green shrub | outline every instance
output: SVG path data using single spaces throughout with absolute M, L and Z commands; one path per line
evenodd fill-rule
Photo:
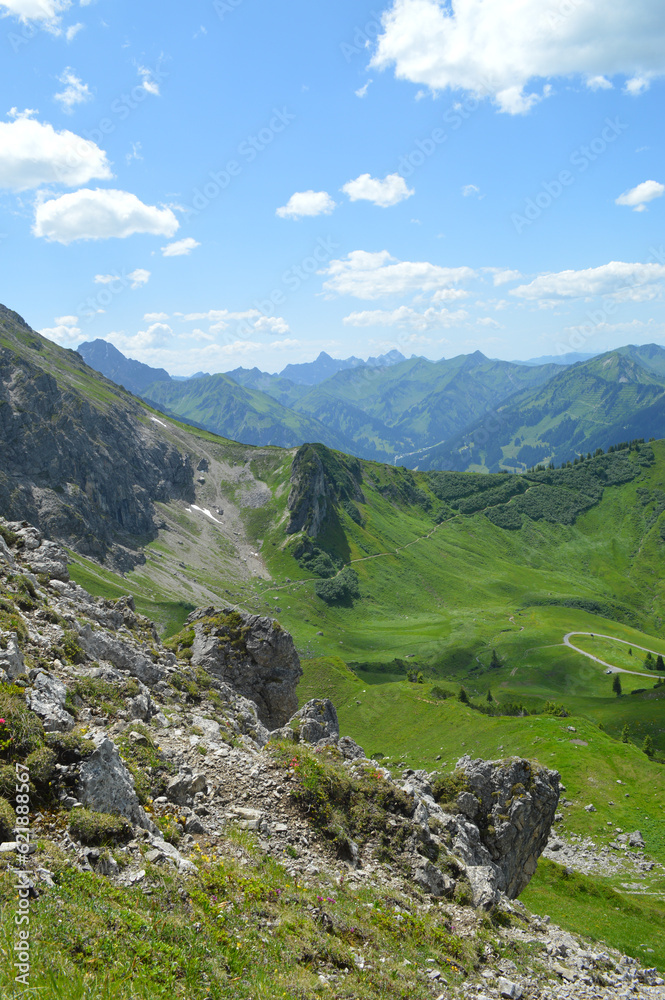
M 0 799 L 0 841 L 6 842 L 12 840 L 15 824 L 15 813 L 8 801 L 4 797 Z
M 329 604 L 349 604 L 356 598 L 360 598 L 360 592 L 357 573 L 352 568 L 347 566 L 335 578 L 317 581 L 315 585 L 315 592 L 320 599 Z
M 13 547 L 11 546 L 15 545 L 19 537 L 16 533 L 4 525 L 0 524 L 0 537 L 2 537 L 8 546 Z
M 46 734 L 45 743 L 56 753 L 58 762 L 64 764 L 72 764 L 91 756 L 95 749 L 94 742 L 84 737 L 82 733 L 75 731 L 67 733 L 53 732 Z
M 78 634 L 72 631 L 68 631 L 64 633 L 62 641 L 62 647 L 69 662 L 76 664 L 83 662 L 85 659 L 85 654 L 78 641 Z
M 102 846 L 119 843 L 132 839 L 132 827 L 130 823 L 125 817 L 98 812 L 82 808 L 78 808 L 72 811 L 69 827 L 70 836 L 89 846 Z
M 23 692 L 20 688 L 14 685 L 0 685 L 0 717 L 5 719 L 5 729 L 11 737 L 11 742 L 0 751 L 0 759 L 11 761 L 24 758 L 28 754 L 42 746 L 44 741 L 44 733 L 41 721 L 37 715 L 28 709 Z
M 172 817 L 164 816 L 162 817 L 156 817 L 156 823 L 165 841 L 177 847 L 178 844 L 183 834 L 182 826 Z
M 36 788 L 38 796 L 42 801 L 51 797 L 51 788 L 56 776 L 55 766 L 57 761 L 57 757 L 54 751 L 48 747 L 44 746 L 30 754 L 25 762 L 30 774 L 30 779 Z

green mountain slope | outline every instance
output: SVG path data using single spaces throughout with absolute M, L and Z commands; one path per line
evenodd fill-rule
M 292 447 L 310 439 L 321 440 L 333 447 L 352 449 L 352 442 L 334 428 L 328 427 L 310 416 L 296 413 L 262 392 L 239 385 L 226 375 L 218 374 L 184 382 L 155 382 L 143 391 L 144 398 L 177 417 L 185 418 L 217 434 L 248 444 Z
M 502 406 L 497 406 L 491 418 L 477 421 L 451 440 L 421 456 L 420 468 L 481 469 L 496 471 L 503 468 L 521 471 L 537 463 L 559 463 L 617 441 L 641 437 L 661 436 L 665 427 L 665 349 L 653 345 L 643 348 L 625 348 L 592 358 L 562 371 L 537 390 L 518 393 Z

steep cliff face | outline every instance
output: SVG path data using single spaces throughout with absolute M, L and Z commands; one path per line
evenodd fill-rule
M 158 437 L 140 403 L 87 367 L 76 353 L 64 350 L 38 336 L 17 314 L 0 306 L 0 513 L 13 520 L 28 520 L 50 535 L 99 560 L 107 559 L 123 569 L 140 559 L 132 550 L 138 541 L 155 536 L 153 502 L 180 497 L 191 502 L 194 498 L 193 471 L 189 458 Z
M 339 503 L 355 501 L 365 504 L 365 498 L 362 491 L 362 471 L 360 463 L 355 459 L 337 454 L 321 444 L 306 444 L 299 449 L 293 461 L 291 480 L 292 486 L 288 501 L 288 508 L 291 514 L 286 534 L 293 534 L 304 530 L 310 538 L 317 538 L 327 519 L 335 510 Z

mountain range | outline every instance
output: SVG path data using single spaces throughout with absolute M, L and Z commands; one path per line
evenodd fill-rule
M 480 352 L 434 362 L 421 357 L 404 358 L 398 351 L 364 362 L 357 358 L 333 359 L 323 351 L 314 362 L 287 366 L 279 375 L 241 367 L 228 373 L 173 380 L 164 372 L 124 358 L 115 348 L 98 341 L 79 346 L 79 353 L 92 366 L 166 412 L 218 434 L 250 444 L 292 447 L 313 440 L 367 458 L 422 469 L 445 469 L 487 471 L 524 471 L 537 463 L 559 464 L 620 439 L 660 436 L 665 408 L 665 350 L 658 345 L 628 346 L 600 355 L 571 355 L 520 362 L 488 359 Z

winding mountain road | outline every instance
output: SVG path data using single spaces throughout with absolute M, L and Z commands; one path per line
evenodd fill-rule
M 564 637 L 563 641 L 565 645 L 586 657 L 608 668 L 608 673 L 623 673 L 643 677 L 654 677 L 649 673 L 645 673 L 627 670 L 613 665 L 574 645 L 569 639 L 573 636 L 583 636 L 597 638 L 603 638 L 651 653 L 656 656 L 661 655 L 657 651 L 648 649 L 627 641 L 611 636 L 598 633 L 582 632 L 576 631 L 567 633 Z

